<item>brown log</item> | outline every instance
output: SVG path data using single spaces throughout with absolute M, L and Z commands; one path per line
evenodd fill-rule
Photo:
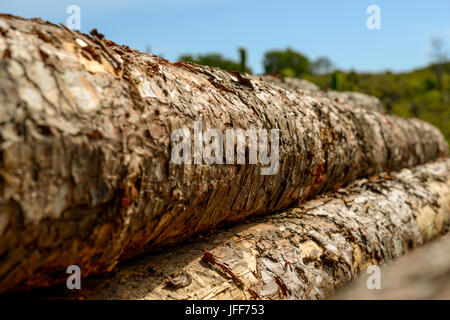
M 362 108 L 380 112 L 384 112 L 385 108 L 379 99 L 373 96 L 358 92 L 342 91 L 329 90 L 325 91 L 320 89 L 320 87 L 304 79 L 292 78 L 284 78 L 279 76 L 269 75 L 263 75 L 258 77 L 262 80 L 273 83 L 287 90 L 294 91 L 298 91 L 306 95 L 317 97 L 325 97 L 340 103 L 344 103 L 354 108 Z
M 432 125 L 416 119 L 404 119 L 346 105 L 326 98 L 305 96 L 247 75 L 198 65 L 175 63 L 107 41 L 96 32 L 92 37 L 36 19 L 31 21 L 2 14 L 0 23 L 0 292 L 16 288 L 48 285 L 65 279 L 67 265 L 80 264 L 85 275 L 110 271 L 120 261 L 142 252 L 181 242 L 195 233 L 217 227 L 220 223 L 237 221 L 251 215 L 269 213 L 284 209 L 327 190 L 331 190 L 355 180 L 387 169 L 394 170 L 427 162 L 447 154 L 448 147 L 441 133 Z M 177 165 L 171 162 L 171 135 L 175 129 L 191 128 L 196 120 L 203 121 L 203 129 L 216 128 L 224 132 L 226 128 L 280 130 L 279 168 L 274 175 L 261 175 L 262 166 L 251 164 L 214 165 L 198 164 Z
M 383 174 L 358 181 L 347 187 L 312 200 L 299 207 L 266 217 L 259 217 L 252 221 L 209 236 L 154 255 L 145 256 L 117 267 L 113 275 L 82 281 L 81 290 L 69 290 L 65 287 L 44 291 L 38 290 L 30 294 L 41 298 L 128 299 L 320 299 L 330 297 L 338 287 L 350 281 L 369 266 L 387 263 L 398 258 L 399 265 L 393 269 L 381 268 L 381 290 L 368 290 L 360 281 L 356 290 L 349 290 L 351 297 L 372 297 L 367 291 L 386 293 L 387 289 L 397 293 L 396 298 L 408 298 L 415 294 L 395 287 L 410 278 L 410 284 L 419 283 L 424 284 L 422 280 L 433 279 L 435 293 L 441 289 L 445 292 L 446 288 L 439 285 L 438 279 L 448 279 L 448 240 L 424 255 L 420 248 L 411 250 L 441 234 L 448 232 L 450 225 L 450 158 L 389 175 Z M 423 290 L 418 297 L 429 294 L 430 290 Z M 406 253 L 405 260 L 400 256 Z

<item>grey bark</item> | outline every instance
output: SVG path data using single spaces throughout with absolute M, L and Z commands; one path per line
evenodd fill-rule
M 332 297 L 337 288 L 354 279 L 370 265 L 388 264 L 394 260 L 400 262 L 395 266 L 381 269 L 381 290 L 367 290 L 365 277 L 357 283 L 356 290 L 351 284 L 346 294 L 336 298 L 349 297 L 371 298 L 379 296 L 373 292 L 384 293 L 381 297 L 392 297 L 389 293 L 396 293 L 395 298 L 408 298 L 441 297 L 448 292 L 448 241 L 431 245 L 432 249 L 415 248 L 449 230 L 450 224 L 450 159 L 445 159 L 389 175 L 385 173 L 357 181 L 349 186 L 307 202 L 302 206 L 269 216 L 258 218 L 212 235 L 204 235 L 189 243 L 154 255 L 148 255 L 117 267 L 113 274 L 107 277 L 83 281 L 81 290 L 54 289 L 45 293 L 38 291 L 31 294 L 46 298 L 97 299 L 320 299 Z M 406 253 L 405 260 L 400 256 Z
M 220 223 L 233 222 L 252 215 L 274 212 L 377 172 L 417 165 L 446 155 L 448 147 L 441 133 L 432 125 L 416 119 L 404 119 L 347 105 L 326 98 L 306 96 L 245 75 L 192 64 L 175 63 L 104 40 L 101 35 L 88 36 L 37 19 L 29 20 L 0 15 L 0 291 L 47 285 L 66 279 L 66 266 L 78 264 L 86 275 L 111 271 L 119 261 L 143 252 L 180 242 L 196 233 L 217 227 Z M 280 129 L 280 169 L 272 176 L 260 175 L 260 165 L 175 165 L 170 160 L 172 131 L 184 127 L 191 128 L 194 120 L 203 120 L 203 128 Z

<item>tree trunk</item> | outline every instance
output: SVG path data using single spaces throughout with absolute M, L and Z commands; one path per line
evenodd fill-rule
M 0 292 L 16 288 L 48 285 L 65 279 L 67 265 L 78 264 L 85 275 L 110 271 L 118 262 L 142 252 L 177 243 L 198 232 L 217 227 L 220 223 L 237 221 L 248 216 L 281 210 L 325 191 L 334 189 L 355 180 L 387 169 L 394 170 L 427 162 L 447 154 L 448 147 L 441 133 L 432 125 L 416 119 L 404 119 L 349 106 L 326 98 L 306 96 L 294 91 L 286 91 L 277 86 L 250 76 L 192 64 L 175 63 L 104 40 L 102 35 L 94 31 L 92 37 L 36 19 L 28 20 L 2 15 L 0 23 Z M 186 128 L 192 131 L 194 121 L 202 121 L 202 128 L 216 128 L 224 132 L 226 128 L 280 130 L 279 153 L 279 166 L 273 175 L 263 175 L 261 164 L 190 164 L 178 165 L 171 162 L 171 136 L 176 129 Z
M 270 75 L 259 76 L 260 79 L 277 85 L 287 90 L 296 91 L 300 91 L 309 96 L 324 97 L 328 98 L 337 102 L 344 103 L 354 108 L 362 108 L 373 111 L 384 112 L 385 108 L 379 99 L 373 96 L 357 92 L 341 91 L 330 90 L 326 91 L 321 90 L 318 86 L 304 79 L 290 78 L 286 78 Z
M 201 240 L 205 235 L 187 244 L 153 255 L 149 255 L 118 266 L 113 274 L 107 277 L 83 281 L 81 290 L 69 290 L 64 287 L 47 292 L 39 291 L 32 293 L 47 298 L 121 299 L 317 299 L 330 297 L 337 287 L 353 279 L 368 266 L 381 264 L 395 259 L 427 241 L 448 231 L 450 226 L 450 159 L 445 159 L 389 175 L 385 173 L 368 179 L 359 180 L 347 187 L 307 202 L 302 206 L 257 219 L 209 236 L 205 240 Z M 421 262 L 416 266 L 403 263 L 396 268 L 396 272 L 381 271 L 381 290 L 368 290 L 362 282 L 351 297 L 370 297 L 369 291 L 385 292 L 399 283 L 392 279 L 425 279 L 437 274 L 444 276 L 448 266 L 448 250 L 441 250 L 437 254 L 421 256 L 413 250 L 411 256 L 419 258 Z M 413 292 L 401 296 L 402 290 L 396 298 L 410 298 Z

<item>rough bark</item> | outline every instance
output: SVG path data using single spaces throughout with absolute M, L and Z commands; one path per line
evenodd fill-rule
M 78 263 L 85 275 L 112 270 L 118 262 L 144 251 L 179 242 L 196 233 L 252 215 L 273 212 L 368 175 L 387 169 L 394 170 L 423 163 L 447 154 L 448 147 L 441 133 L 431 125 L 416 119 L 404 119 L 349 106 L 326 98 L 306 96 L 245 75 L 192 64 L 175 63 L 104 40 L 95 31 L 92 37 L 38 20 L 28 20 L 2 15 L 0 23 L 0 292 L 15 288 L 47 285 L 66 278 L 66 266 Z M 269 176 L 260 175 L 260 165 L 176 165 L 170 162 L 171 134 L 175 128 L 191 127 L 195 120 L 203 120 L 203 128 L 280 129 L 280 167 L 276 174 Z
M 415 300 L 422 299 L 445 300 L 450 300 L 450 234 L 447 235 L 432 242 L 416 250 L 381 268 L 380 289 L 367 290 L 367 286 L 368 274 L 363 273 L 355 282 L 343 287 L 332 299 L 384 299 L 411 299 Z
M 388 279 L 399 278 L 401 282 L 412 275 L 418 277 L 410 279 L 425 279 L 437 274 L 448 277 L 448 242 L 439 248 L 423 256 L 410 250 L 439 235 L 448 231 L 450 226 L 450 158 L 389 175 L 385 173 L 368 179 L 359 180 L 349 186 L 307 202 L 303 206 L 265 217 L 261 217 L 211 236 L 153 255 L 145 256 L 117 267 L 111 276 L 83 281 L 81 290 L 53 289 L 49 292 L 36 291 L 31 294 L 49 298 L 126 299 L 319 299 L 331 296 L 336 288 L 353 279 L 368 266 L 385 263 L 409 252 L 420 260 L 419 265 L 406 265 L 408 258 L 392 271 L 381 271 L 381 286 L 395 286 L 399 281 L 389 283 Z M 350 296 L 359 295 L 362 289 Z
M 384 112 L 385 108 L 379 99 L 373 96 L 357 92 L 341 91 L 328 90 L 326 91 L 321 90 L 318 86 L 304 79 L 290 78 L 286 78 L 270 75 L 263 75 L 258 77 L 261 78 L 259 79 L 273 83 L 287 90 L 302 92 L 308 96 L 325 97 L 340 103 L 344 103 L 355 108 L 362 108 L 380 112 Z

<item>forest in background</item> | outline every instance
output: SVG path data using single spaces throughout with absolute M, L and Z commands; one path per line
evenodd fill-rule
M 272 50 L 265 53 L 263 61 L 264 73 L 269 74 L 277 74 L 283 77 L 295 77 L 309 80 L 325 90 L 330 89 L 341 91 L 357 91 L 375 96 L 381 100 L 389 113 L 407 117 L 416 117 L 431 123 L 440 129 L 450 145 L 450 64 L 441 39 L 433 39 L 431 43 L 432 49 L 430 55 L 432 63 L 428 66 L 408 72 L 396 73 L 389 71 L 374 73 L 366 73 L 354 71 L 344 71 L 337 69 L 329 58 L 321 57 L 313 61 L 301 53 L 289 48 L 282 50 Z M 246 65 L 247 53 L 244 48 L 238 48 L 240 60 L 236 61 L 224 57 L 218 53 L 201 54 L 197 55 L 187 54 L 181 55 L 179 60 L 217 67 L 228 70 L 252 73 L 251 69 Z

